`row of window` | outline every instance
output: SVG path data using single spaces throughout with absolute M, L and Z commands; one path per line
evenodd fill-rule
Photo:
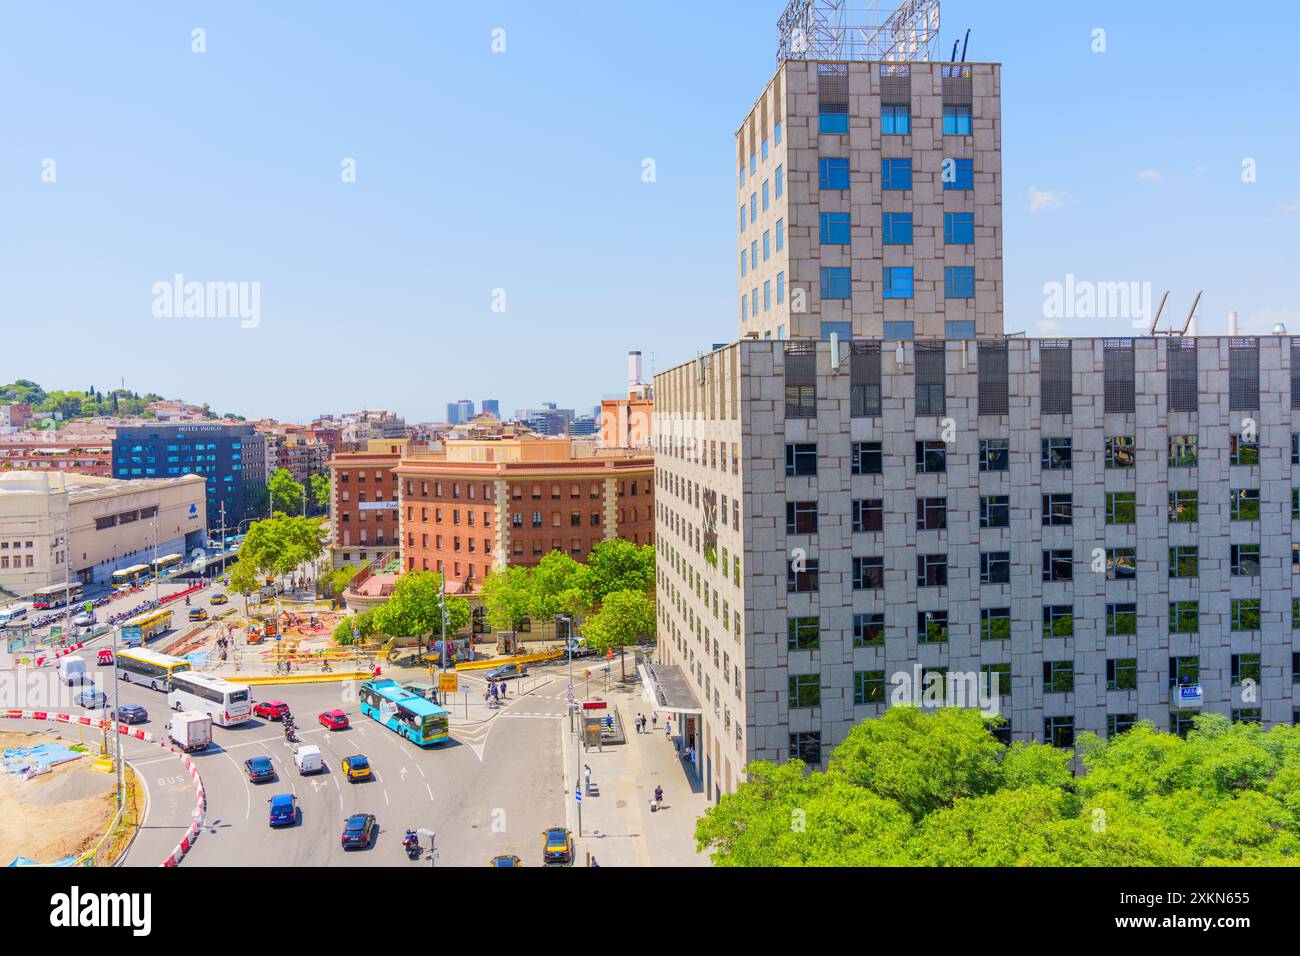
M 775 145 L 781 145 L 783 132 L 782 121 L 777 119 L 774 126 L 774 139 Z M 749 157 L 748 170 L 749 175 L 756 174 L 759 157 L 752 152 Z M 769 156 L 769 139 L 763 138 L 760 149 L 761 161 L 766 162 Z M 746 181 L 746 166 L 742 162 L 739 173 L 739 183 L 743 187 Z
M 880 125 L 882 135 L 907 136 L 912 132 L 912 115 L 910 105 L 881 105 Z M 962 105 L 944 105 L 942 120 L 943 136 L 972 136 L 972 107 Z M 819 116 L 819 133 L 827 135 L 845 134 L 849 133 L 849 116 L 846 106 L 842 111 L 833 107 L 829 109 L 823 104 Z

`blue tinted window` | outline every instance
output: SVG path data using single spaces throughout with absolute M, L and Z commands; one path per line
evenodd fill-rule
M 820 242 L 824 245 L 847 245 L 850 241 L 850 215 L 846 213 L 822 213 L 820 217 Z
M 769 143 L 767 139 L 764 139 L 761 144 L 761 158 L 763 161 L 767 161 L 769 150 Z
M 756 166 L 757 164 L 755 155 L 751 154 L 749 162 L 749 170 L 750 174 L 756 173 Z
M 757 205 L 757 193 L 752 193 L 751 196 L 749 213 L 751 221 L 756 221 L 758 208 Z
M 772 305 L 771 294 L 771 280 L 764 281 L 763 290 L 763 307 L 765 313 L 770 310 Z
M 883 298 L 888 299 L 913 299 L 913 269 L 909 267 L 884 268 L 884 289 Z
M 821 268 L 821 299 L 851 299 L 851 270 L 846 267 L 843 268 Z
M 945 168 L 944 185 L 944 190 L 973 190 L 973 160 L 967 159 L 958 159 L 953 161 L 950 174 Z
M 882 216 L 883 238 L 883 244 L 909 245 L 913 243 L 913 219 L 912 214 L 894 213 L 887 213 Z
M 774 141 L 776 145 L 780 145 L 782 141 L 782 122 L 779 120 L 775 122 L 774 133 Z
M 852 327 L 850 322 L 822 322 L 820 327 L 821 341 L 829 341 L 832 333 L 837 334 L 842 342 L 852 340 Z
M 778 305 L 783 304 L 785 299 L 785 272 L 777 273 L 776 282 L 776 300 Z
M 884 323 L 883 335 L 886 340 L 895 341 L 906 341 L 914 339 L 914 323 L 910 321 L 888 321 Z
M 769 181 L 765 180 L 762 185 L 762 207 L 763 211 L 767 211 L 770 206 Z
M 912 161 L 908 159 L 883 159 L 882 164 L 882 189 L 887 190 L 912 190 Z
M 819 162 L 819 187 L 824 190 L 844 190 L 850 188 L 849 160 L 841 158 L 821 158 Z
M 944 135 L 971 135 L 972 130 L 971 109 L 967 106 L 944 106 L 943 127 Z
M 757 317 L 759 311 L 758 296 L 758 290 L 756 286 L 751 293 L 751 311 L 754 316 Z
M 966 299 L 973 298 L 975 294 L 975 279 L 973 267 L 947 267 L 945 271 L 945 298 L 952 299 Z
M 775 175 L 776 185 L 775 190 L 776 198 L 781 198 L 783 194 L 783 166 L 778 166 Z
M 784 249 L 785 241 L 785 228 L 784 219 L 779 219 L 776 224 L 776 251 L 780 252 Z
M 742 234 L 746 231 L 746 223 L 747 213 L 746 206 L 742 205 L 740 208 L 740 230 Z
M 741 300 L 742 322 L 746 321 L 748 317 L 748 297 L 742 294 Z
M 745 252 L 742 250 L 740 257 L 740 273 L 742 278 L 747 275 L 747 262 L 748 258 Z
M 976 325 L 974 321 L 962 320 L 964 321 L 949 321 L 945 323 L 945 335 L 947 339 L 962 340 L 973 340 L 976 336 Z
M 846 134 L 849 130 L 849 118 L 847 113 L 828 113 L 822 112 L 819 118 L 819 132 L 823 134 Z
M 751 269 L 756 269 L 758 260 L 758 241 L 754 240 L 751 244 Z
M 945 244 L 952 245 L 970 245 L 974 243 L 974 215 L 969 213 L 945 213 Z
M 742 188 L 745 184 L 746 180 L 746 169 L 742 162 L 739 173 L 739 184 Z
M 770 242 L 771 235 L 770 230 L 765 230 L 763 236 L 762 244 L 763 252 L 763 260 L 768 261 L 771 253 Z
M 882 111 L 882 134 L 887 135 L 906 135 L 910 133 L 910 106 L 883 106 Z

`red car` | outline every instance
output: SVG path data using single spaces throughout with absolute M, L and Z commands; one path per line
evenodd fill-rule
M 342 711 L 336 709 L 319 714 L 319 721 L 327 730 L 337 730 L 348 729 L 350 725 L 347 715 Z
M 271 720 L 281 720 L 285 714 L 289 713 L 289 707 L 286 702 L 275 699 L 257 702 L 252 709 L 255 716 Z
M 114 659 L 112 649 L 100 649 L 97 653 L 97 664 L 101 666 L 114 664 Z

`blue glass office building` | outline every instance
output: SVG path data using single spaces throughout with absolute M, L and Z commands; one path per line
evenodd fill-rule
M 224 523 L 227 529 L 233 529 L 246 518 L 263 516 L 249 511 L 250 502 L 259 498 L 266 486 L 266 457 L 265 440 L 251 425 L 188 423 L 119 428 L 113 443 L 113 477 L 126 480 L 197 474 L 206 479 L 208 529 L 215 534 L 222 523 L 222 506 L 224 502 Z

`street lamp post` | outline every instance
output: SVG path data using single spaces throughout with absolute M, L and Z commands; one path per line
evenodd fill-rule
M 115 746 L 115 767 L 117 804 L 120 811 L 124 801 L 124 776 L 122 762 L 121 736 L 116 725 L 119 714 L 120 694 L 120 682 L 116 676 L 118 653 L 118 638 L 121 628 L 119 623 L 112 631 L 112 640 L 114 695 L 113 710 L 111 716 L 116 739 Z

